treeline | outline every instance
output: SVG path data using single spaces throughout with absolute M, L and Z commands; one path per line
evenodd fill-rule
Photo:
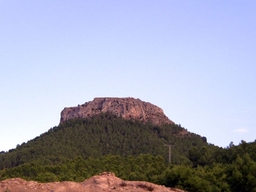
M 185 129 L 178 125 L 172 124 L 168 124 L 160 126 L 156 126 L 149 123 L 145 124 L 138 121 L 125 120 L 110 113 L 105 113 L 98 116 L 86 119 L 75 119 L 67 121 L 60 125 L 51 129 L 47 132 L 32 140 L 26 143 L 19 145 L 14 149 L 8 152 L 0 154 L 0 169 L 15 167 L 30 162 L 39 163 L 43 165 L 62 163 L 69 159 L 73 159 L 78 156 L 80 156 L 85 159 L 89 157 L 93 157 L 98 158 L 105 155 L 118 155 L 123 156 L 136 155 L 148 153 L 154 155 L 160 155 L 165 158 L 166 162 L 168 159 L 168 148 L 163 145 L 168 144 L 173 144 L 172 153 L 173 158 L 172 162 L 176 164 L 190 163 L 189 156 L 189 150 L 193 147 L 201 149 L 204 145 L 208 148 L 215 148 L 212 146 L 208 145 L 204 138 L 198 135 L 187 132 Z
M 49 165 L 45 166 L 38 164 L 30 163 L 0 171 L 0 178 L 3 179 L 17 177 L 23 178 L 27 180 L 34 180 L 42 182 L 59 181 L 82 181 L 96 174 L 107 171 L 115 173 L 115 175 L 125 180 L 141 180 L 172 187 L 183 189 L 188 191 L 205 192 L 251 192 L 256 191 L 256 162 L 251 159 L 250 155 L 247 153 L 240 157 L 239 154 L 234 161 L 230 164 L 215 163 L 211 165 L 194 167 L 186 165 L 175 165 L 167 163 L 161 156 L 154 156 L 147 154 L 142 154 L 138 156 L 132 156 L 126 157 L 109 155 L 98 158 L 91 158 L 84 159 L 81 157 L 77 157 L 77 158 L 58 165 Z
M 138 121 L 126 120 L 109 113 L 105 113 L 88 119 L 75 119 L 67 121 L 30 141 L 17 146 L 15 149 L 0 153 L 0 181 L 7 178 L 20 177 L 29 180 L 35 180 L 43 182 L 56 181 L 82 181 L 96 174 L 107 171 L 113 172 L 119 177 L 126 180 L 143 180 L 167 186 L 180 188 L 188 191 L 237 192 L 251 192 L 256 191 L 256 141 L 251 143 L 247 143 L 243 140 L 237 147 L 232 143 L 226 148 L 221 148 L 207 143 L 207 139 L 198 135 L 189 132 L 179 125 L 172 124 L 168 124 L 157 126 L 150 123 L 142 123 Z M 168 162 L 168 147 L 163 145 L 172 145 L 171 156 L 171 163 Z

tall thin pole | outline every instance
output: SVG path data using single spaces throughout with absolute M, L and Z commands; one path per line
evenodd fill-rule
M 164 146 L 168 146 L 169 148 L 169 161 L 171 164 L 171 145 L 166 145 L 168 144 L 164 145 Z

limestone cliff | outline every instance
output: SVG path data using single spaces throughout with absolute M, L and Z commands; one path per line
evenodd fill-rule
M 111 98 L 108 97 L 104 98 L 96 98 L 92 101 L 90 101 L 76 107 L 72 107 L 64 108 L 62 112 L 61 111 L 61 116 L 60 123 L 70 119 L 77 118 L 86 118 L 102 113 L 106 112 L 110 112 L 120 116 L 125 119 L 134 119 L 139 120 L 143 122 L 151 122 L 154 124 L 158 125 L 166 123 L 173 123 L 164 113 L 162 109 L 148 102 L 141 101 L 140 99 L 130 98 L 132 97 L 124 98 Z

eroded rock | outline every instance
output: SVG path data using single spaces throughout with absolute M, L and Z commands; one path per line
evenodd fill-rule
M 162 109 L 148 102 L 141 101 L 140 99 L 135 99 L 130 97 L 126 98 L 111 98 L 108 97 L 104 98 L 96 98 L 92 101 L 86 102 L 85 104 L 79 105 L 76 107 L 70 107 L 66 108 L 61 112 L 61 116 L 60 123 L 70 119 L 77 118 L 86 118 L 102 113 L 106 112 L 110 112 L 125 119 L 135 119 L 144 122 L 150 121 L 152 123 L 158 125 L 166 123 L 171 123 L 172 125 L 173 121 L 169 120 L 167 116 L 164 113 Z

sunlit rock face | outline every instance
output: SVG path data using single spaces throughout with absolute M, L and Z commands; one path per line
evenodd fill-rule
M 141 101 L 140 99 L 130 98 L 132 97 L 124 98 L 114 98 L 106 97 L 104 98 L 94 98 L 94 100 L 85 103 L 76 107 L 68 107 L 63 109 L 61 113 L 61 117 L 60 122 L 61 123 L 67 120 L 77 118 L 86 118 L 102 113 L 106 112 L 110 112 L 125 119 L 133 119 L 138 120 L 144 122 L 150 122 L 156 125 L 164 124 L 166 123 L 171 124 L 174 122 L 170 120 L 164 113 L 162 109 L 148 102 Z

